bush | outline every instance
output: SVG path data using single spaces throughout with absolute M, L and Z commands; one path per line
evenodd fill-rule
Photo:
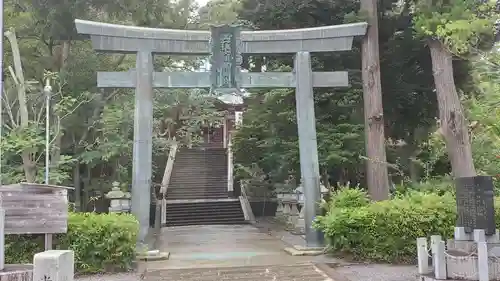
M 330 194 L 330 198 L 331 198 L 328 202 L 328 210 L 344 208 L 361 207 L 368 205 L 370 201 L 369 201 L 367 193 L 363 190 L 358 188 L 350 188 L 346 186 Z
M 455 197 L 448 193 L 441 196 L 436 194 L 417 192 L 411 192 L 405 195 L 386 201 L 372 203 L 359 207 L 345 207 L 329 209 L 325 216 L 316 218 L 315 226 L 323 231 L 332 251 L 350 254 L 356 259 L 390 262 L 413 262 L 416 256 L 416 238 L 439 234 L 445 237 L 451 237 L 456 219 Z M 335 197 L 350 197 L 345 194 L 353 192 L 348 190 L 342 190 Z
M 61 249 L 72 249 L 75 253 L 75 267 L 78 273 L 92 273 L 112 271 L 121 271 L 130 269 L 135 258 L 136 240 L 138 229 L 138 225 L 136 219 L 130 215 L 83 213 L 70 213 L 68 224 L 68 232 L 57 236 L 56 248 Z M 8 235 L 6 238 L 6 263 L 32 263 L 34 253 L 43 251 L 43 235 Z
M 446 193 L 450 193 L 455 194 L 455 188 L 453 180 L 448 176 L 442 177 L 431 179 L 416 183 L 408 183 L 396 185 L 396 194 L 405 195 L 414 191 L 427 192 L 434 193 L 438 195 L 443 195 Z

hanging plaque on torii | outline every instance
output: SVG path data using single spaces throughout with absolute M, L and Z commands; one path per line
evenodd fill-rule
M 211 26 L 210 49 L 210 56 L 209 60 L 211 65 L 210 74 L 211 92 L 224 93 L 240 93 L 241 71 L 241 65 L 242 61 L 241 50 L 241 40 L 240 33 L 241 29 L 239 26 L 227 25 Z

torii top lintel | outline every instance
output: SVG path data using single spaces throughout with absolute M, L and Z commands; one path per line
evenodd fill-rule
M 154 53 L 194 55 L 208 55 L 210 51 L 209 39 L 211 35 L 210 31 L 200 31 L 150 28 L 103 23 L 76 19 L 75 22 L 78 33 L 90 35 L 94 49 L 102 51 L 133 53 L 148 50 Z M 241 53 L 250 54 L 295 53 L 300 51 L 317 52 L 326 52 L 350 50 L 352 46 L 353 37 L 365 35 L 368 23 L 359 23 L 299 29 L 256 31 L 241 31 Z

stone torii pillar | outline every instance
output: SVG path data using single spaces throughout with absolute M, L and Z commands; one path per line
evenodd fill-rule
M 312 221 L 321 211 L 317 203 L 320 201 L 319 168 L 316 135 L 313 92 L 313 87 L 349 87 L 348 76 L 346 71 L 324 72 L 312 72 L 310 52 L 327 52 L 351 50 L 353 37 L 365 35 L 367 23 L 360 23 L 300 29 L 264 31 L 241 31 L 225 26 L 216 27 L 209 31 L 175 30 L 137 27 L 76 20 L 77 33 L 90 35 L 94 49 L 101 51 L 137 54 L 136 69 L 125 72 L 98 72 L 98 87 L 107 87 L 136 88 L 136 108 L 134 118 L 134 147 L 132 199 L 132 213 L 137 216 L 141 227 L 139 240 L 144 242 L 149 224 L 150 187 L 151 175 L 152 127 L 153 114 L 152 110 L 153 88 L 209 88 L 213 89 L 270 88 L 296 88 L 296 95 L 301 174 L 304 181 L 306 240 L 308 248 L 322 246 L 321 234 L 312 228 Z M 212 55 L 212 72 L 152 72 L 152 54 Z M 240 54 L 295 54 L 294 71 L 290 73 L 284 72 L 245 73 L 239 71 Z M 217 50 L 209 43 L 212 36 L 218 37 L 216 44 L 225 44 L 223 49 L 231 59 L 227 60 L 213 59 L 224 57 L 222 53 L 214 54 Z

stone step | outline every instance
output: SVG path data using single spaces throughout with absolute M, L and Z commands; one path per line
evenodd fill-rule
M 227 225 L 244 224 L 248 223 L 243 219 L 245 218 L 224 218 L 218 219 L 220 218 L 202 219 L 191 219 L 173 220 L 169 220 L 167 217 L 167 223 L 164 225 L 168 227 L 179 226 L 202 225 Z
M 227 220 L 244 221 L 243 213 L 239 212 L 214 213 L 210 213 L 202 214 L 199 213 L 195 215 L 187 213 L 179 214 L 172 214 L 174 213 L 169 214 L 167 213 L 167 222 L 179 221 L 183 222 L 190 221 L 209 221 L 216 220 L 220 221 Z
M 227 155 L 225 154 L 218 155 L 210 154 L 180 154 L 176 156 L 175 161 L 176 162 L 199 160 L 205 163 L 208 163 L 210 159 L 211 160 L 217 160 L 217 161 L 213 163 L 227 164 Z
M 186 269 L 164 270 L 154 271 L 147 273 L 147 280 L 156 281 L 227 281 L 231 280 L 240 281 L 269 281 L 273 280 L 280 281 L 334 281 L 309 263 L 306 265 L 282 266 L 269 266 L 247 267 L 223 268 Z
M 171 214 L 202 214 L 200 215 L 208 214 L 212 215 L 228 213 L 242 213 L 240 202 L 235 202 L 238 204 L 231 204 L 209 203 L 198 203 L 202 206 L 194 206 L 191 204 L 180 203 L 178 204 L 167 204 L 166 210 L 168 215 Z
M 185 189 L 188 187 L 175 187 L 174 184 L 189 184 L 189 188 L 196 189 L 203 189 L 208 187 L 217 189 L 218 188 L 227 188 L 227 181 L 225 178 L 221 178 L 212 180 L 197 179 L 193 179 L 176 177 L 176 178 L 171 181 L 168 189 L 173 188 Z
M 170 195 L 166 197 L 168 201 L 169 200 L 186 200 L 205 199 L 225 199 L 228 197 L 226 193 L 226 195 L 204 195 L 202 196 L 195 194 L 191 195 Z
M 212 187 L 207 187 L 203 186 L 205 187 L 194 187 L 196 188 L 190 187 L 183 188 L 181 187 L 176 187 L 170 188 L 170 186 L 167 190 L 167 194 L 194 194 L 198 193 L 203 194 L 227 194 L 227 188 L 225 187 L 216 187 L 218 188 Z
M 180 197 L 184 196 L 189 197 L 197 196 L 201 198 L 198 199 L 201 199 L 216 196 L 221 196 L 225 198 L 227 198 L 228 192 L 226 191 L 208 191 L 210 192 L 204 191 L 200 191 L 194 190 L 192 191 L 179 191 L 167 192 L 167 199 L 172 196 L 176 197 Z
M 194 209 L 217 209 L 227 207 L 240 207 L 240 201 L 236 199 L 228 199 L 224 201 L 223 201 L 193 202 L 172 202 L 167 205 L 167 208 L 178 209 L 187 209 L 185 208 Z
M 187 156 L 180 158 L 176 158 L 174 163 L 182 163 L 180 164 L 187 163 L 195 163 L 200 164 L 200 166 L 204 165 L 208 165 L 210 164 L 215 166 L 213 167 L 222 167 L 227 166 L 227 161 L 226 157 L 215 157 L 205 156 L 201 155 L 203 156 L 199 156 L 193 157 Z
M 190 208 L 176 209 L 168 208 L 167 206 L 167 217 L 183 217 L 191 215 L 209 216 L 216 216 L 220 217 L 225 216 L 239 215 L 243 215 L 242 209 L 238 209 L 231 207 L 212 209 L 208 208 L 204 209 L 196 209 Z
M 167 200 L 186 200 L 207 199 L 227 199 L 228 197 L 227 193 L 225 194 L 201 194 L 197 193 L 195 194 L 168 194 L 166 197 Z
M 174 219 L 179 218 L 194 217 L 205 218 L 205 217 L 209 218 L 214 217 L 221 218 L 225 218 L 238 217 L 243 216 L 243 212 L 240 210 L 231 209 L 213 210 L 192 210 L 188 209 L 184 210 L 176 210 L 174 211 L 167 209 L 167 218 L 171 218 Z
M 228 196 L 227 190 L 226 192 L 175 192 L 167 193 L 167 199 L 173 199 L 173 196 L 174 197 L 187 197 L 184 199 L 206 199 L 217 198 L 221 197 L 220 199 L 229 197 Z M 181 201 L 184 198 L 180 198 Z M 193 198 L 195 197 L 200 197 L 198 198 Z M 178 200 L 180 199 L 175 199 L 173 200 Z
M 235 200 L 235 201 L 198 202 L 196 203 L 167 203 L 166 215 L 166 226 L 196 225 L 217 224 L 234 224 L 245 223 L 244 216 L 240 202 Z

